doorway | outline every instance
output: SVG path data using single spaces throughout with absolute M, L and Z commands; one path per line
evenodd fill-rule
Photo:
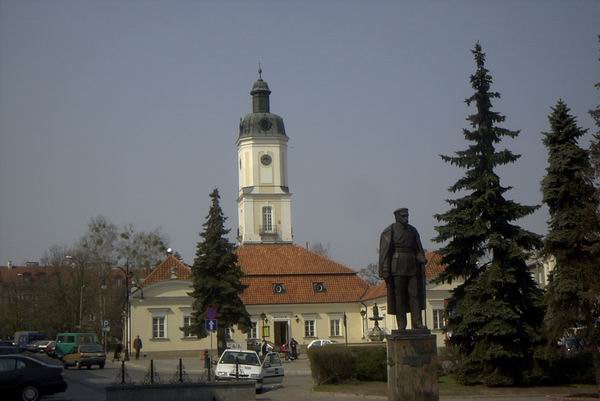
M 288 343 L 288 322 L 286 321 L 275 321 L 274 324 L 274 341 L 277 346 L 280 346 L 285 343 Z

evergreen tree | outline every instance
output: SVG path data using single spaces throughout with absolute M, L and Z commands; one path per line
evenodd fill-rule
M 600 299 L 597 291 L 600 272 L 598 265 L 598 246 L 600 235 L 600 228 L 597 216 L 598 203 L 593 182 L 593 173 L 588 152 L 578 145 L 578 141 L 587 131 L 577 126 L 576 119 L 570 113 L 570 108 L 560 99 L 549 117 L 551 131 L 546 133 L 543 141 L 549 152 L 547 173 L 542 181 L 543 201 L 548 205 L 550 217 L 549 230 L 544 242 L 544 253 L 555 258 L 556 264 L 551 273 L 547 291 L 547 311 L 544 324 L 552 343 L 564 336 L 569 328 L 583 326 L 587 341 L 597 341 L 599 334 L 594 324 L 600 319 Z
M 456 152 L 454 156 L 441 156 L 444 161 L 466 170 L 466 174 L 448 189 L 452 192 L 464 194 L 461 198 L 447 200 L 451 209 L 434 217 L 443 224 L 436 227 L 438 235 L 434 240 L 446 245 L 439 251 L 447 270 L 438 277 L 437 282 L 464 280 L 452 293 L 448 306 L 448 330 L 451 334 L 450 340 L 463 356 L 458 379 L 467 384 L 509 385 L 531 381 L 535 368 L 533 350 L 540 341 L 540 328 L 544 313 L 540 303 L 542 295 L 525 265 L 530 252 L 540 247 L 541 243 L 539 236 L 510 223 L 534 212 L 538 206 L 525 206 L 504 198 L 504 194 L 512 188 L 502 186 L 494 168 L 516 161 L 520 157 L 506 149 L 497 151 L 495 147 L 504 137 L 515 138 L 519 132 L 497 127 L 506 118 L 492 109 L 491 99 L 500 97 L 499 93 L 490 91 L 492 78 L 485 66 L 485 56 L 478 42 L 472 51 L 477 68 L 470 80 L 475 93 L 466 100 L 467 105 L 475 104 L 476 113 L 467 117 L 472 129 L 463 129 L 464 138 L 471 143 L 466 150 Z
M 202 338 L 208 335 L 203 323 L 207 317 L 207 311 L 209 307 L 215 308 L 218 314 L 217 347 L 220 355 L 226 347 L 225 330 L 235 325 L 245 333 L 249 330 L 251 323 L 250 317 L 241 300 L 240 295 L 246 287 L 241 282 L 243 273 L 237 264 L 237 256 L 235 252 L 235 246 L 224 236 L 230 231 L 224 228 L 225 217 L 219 204 L 220 197 L 217 188 L 210 195 L 212 203 L 206 221 L 203 225 L 204 230 L 200 235 L 202 239 L 197 245 L 196 256 L 192 268 L 193 291 L 190 295 L 194 298 L 193 305 L 193 326 L 190 330 Z
M 593 136 L 592 143 L 590 149 L 590 156 L 592 164 L 594 171 L 594 176 L 597 192 L 600 182 L 600 105 L 597 105 L 595 109 L 588 111 L 594 120 L 599 129 Z M 600 89 L 600 81 L 594 85 L 598 89 Z M 598 38 L 600 43 L 600 35 Z

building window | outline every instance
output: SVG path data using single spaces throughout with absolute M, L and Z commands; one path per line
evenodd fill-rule
M 257 339 L 258 337 L 257 326 L 257 322 L 251 322 L 251 326 L 249 331 L 248 334 L 248 339 Z
M 284 294 L 286 291 L 284 284 L 280 283 L 275 283 L 277 284 L 273 284 L 273 293 L 276 294 Z
M 183 317 L 183 334 L 184 338 L 193 338 L 197 337 L 193 334 L 192 329 L 193 324 L 192 323 L 192 315 L 188 315 Z
M 330 336 L 334 337 L 335 336 L 341 336 L 341 323 L 340 319 L 331 319 L 330 322 Z
M 272 232 L 273 230 L 272 217 L 272 207 L 270 206 L 264 206 L 262 209 L 262 213 L 263 231 L 266 232 Z
M 315 283 L 313 283 L 313 286 L 314 292 L 318 293 L 322 293 L 326 292 L 326 288 L 324 284 L 325 283 L 319 282 Z
M 161 339 L 166 338 L 165 321 L 165 317 L 153 317 L 152 320 L 152 338 L 159 339 Z
M 315 328 L 315 320 L 305 320 L 304 325 L 304 336 L 307 337 L 316 337 Z
M 439 330 L 443 329 L 444 325 L 444 318 L 445 314 L 443 309 L 433 309 L 433 329 L 435 330 Z

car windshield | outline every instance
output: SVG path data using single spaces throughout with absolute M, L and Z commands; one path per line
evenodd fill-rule
M 244 352 L 236 352 L 226 351 L 222 357 L 220 361 L 221 364 L 235 364 L 237 358 L 237 363 L 247 365 L 260 366 L 260 363 L 256 354 L 252 353 Z
M 89 353 L 102 352 L 104 351 L 102 346 L 101 345 L 97 345 L 93 344 L 95 345 L 84 345 L 79 347 L 80 352 Z

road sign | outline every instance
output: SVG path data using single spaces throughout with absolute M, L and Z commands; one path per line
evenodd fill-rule
M 217 331 L 218 323 L 219 322 L 215 319 L 206 319 L 205 322 L 205 329 L 209 332 L 213 332 Z
M 103 320 L 102 325 L 102 327 L 110 327 L 110 321 L 108 320 Z
M 216 308 L 214 307 L 208 307 L 207 309 L 206 316 L 207 314 L 207 319 L 211 320 L 215 320 L 218 316 L 218 313 Z
M 107 333 L 105 332 L 110 332 L 110 327 L 108 326 L 104 326 L 106 327 L 102 327 L 102 332 Z

